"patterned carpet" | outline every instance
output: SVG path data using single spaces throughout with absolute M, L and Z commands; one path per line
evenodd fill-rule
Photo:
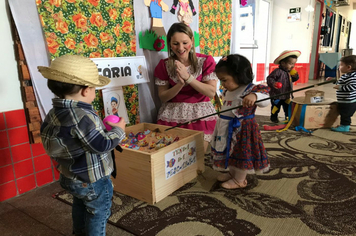
M 227 235 L 231 236 L 236 235 L 250 236 L 255 235 L 283 236 L 288 235 L 356 235 L 356 130 L 352 126 L 352 132 L 346 134 L 333 132 L 327 129 L 316 130 L 311 134 L 290 130 L 279 133 L 272 131 L 262 131 L 262 135 L 271 163 L 271 169 L 269 173 L 257 176 L 253 175 L 248 175 L 248 185 L 245 189 L 231 190 L 222 189 L 216 179 L 217 173 L 210 168 L 208 162 L 204 173 L 163 200 L 154 205 L 150 205 L 127 196 L 115 193 L 110 223 L 137 235 L 156 235 L 160 236 L 173 235 L 182 236 L 201 235 L 210 236 Z M 70 203 L 72 197 L 64 192 L 57 193 L 57 199 Z M 259 125 L 270 124 L 265 117 L 257 117 Z

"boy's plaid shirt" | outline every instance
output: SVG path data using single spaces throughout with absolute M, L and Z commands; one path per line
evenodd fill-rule
M 41 136 L 43 145 L 48 155 L 58 163 L 58 168 L 61 173 L 68 178 L 80 180 L 84 182 L 95 182 L 101 178 L 110 175 L 113 170 L 113 163 L 110 151 L 116 147 L 125 137 L 125 132 L 120 128 L 114 126 L 110 132 L 106 131 L 102 122 L 91 105 L 86 103 L 72 100 L 54 98 L 53 101 L 53 107 L 47 115 L 41 127 Z

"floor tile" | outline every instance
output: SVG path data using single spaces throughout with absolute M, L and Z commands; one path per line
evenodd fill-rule
M 59 236 L 63 236 L 63 234 L 57 232 L 48 225 L 42 223 L 28 215 L 27 213 L 20 211 L 8 203 L 1 203 L 0 212 L 0 231 L 2 236 L 11 236 L 18 235 L 25 236 L 44 235 Z M 47 210 L 46 215 L 51 214 L 51 212 Z M 69 233 L 65 235 L 70 235 Z M 55 224 L 55 222 L 52 223 Z

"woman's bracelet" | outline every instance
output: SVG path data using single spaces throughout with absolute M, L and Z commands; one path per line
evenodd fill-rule
M 186 85 L 187 84 L 190 84 L 194 79 L 194 78 L 191 74 L 187 80 L 185 80 Z

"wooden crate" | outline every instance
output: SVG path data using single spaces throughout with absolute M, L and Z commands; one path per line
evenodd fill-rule
M 192 180 L 200 173 L 204 172 L 204 157 L 203 132 L 185 129 L 177 128 L 164 132 L 164 130 L 170 127 L 161 125 L 145 123 L 141 123 L 133 126 L 127 127 L 125 131 L 127 135 L 131 132 L 135 134 L 143 131 L 147 129 L 152 131 L 157 128 L 162 132 L 162 135 L 179 136 L 180 140 L 160 149 L 150 153 L 123 147 L 123 152 L 121 153 L 115 150 L 115 156 L 117 171 L 117 177 L 113 179 L 114 191 L 133 197 L 151 204 L 158 202 L 176 190 Z M 188 143 L 190 148 L 195 146 L 195 153 L 196 161 L 184 168 L 169 177 L 167 173 L 168 172 L 167 159 L 173 154 L 175 154 L 174 158 L 177 159 L 185 154 L 188 149 Z

